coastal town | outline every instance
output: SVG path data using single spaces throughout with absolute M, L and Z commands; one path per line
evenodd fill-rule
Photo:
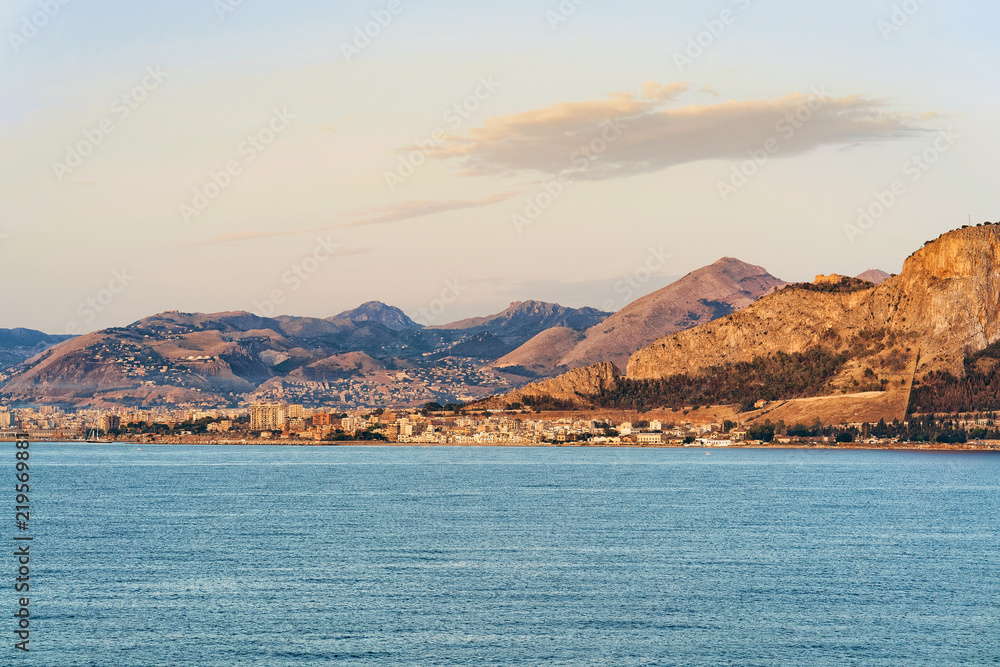
M 504 446 L 618 446 L 633 447 L 862 446 L 888 449 L 910 444 L 916 448 L 955 449 L 1000 449 L 993 413 L 972 414 L 941 421 L 926 418 L 890 424 L 857 423 L 833 427 L 775 424 L 746 425 L 726 419 L 719 422 L 644 418 L 643 414 L 534 413 L 525 409 L 481 412 L 456 404 L 429 403 L 418 409 L 369 409 L 338 413 L 284 402 L 264 402 L 233 409 L 140 409 L 130 408 L 69 410 L 51 406 L 16 409 L 0 406 L 0 440 L 11 440 L 19 433 L 37 441 L 72 441 L 180 444 L 271 444 L 304 445 L 366 444 Z

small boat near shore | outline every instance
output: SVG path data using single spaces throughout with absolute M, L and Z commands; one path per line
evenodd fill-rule
M 91 429 L 85 437 L 85 442 L 92 444 L 109 444 L 113 441 L 100 438 L 99 433 L 96 429 Z

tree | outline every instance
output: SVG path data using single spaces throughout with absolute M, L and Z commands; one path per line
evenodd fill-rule
M 809 437 L 817 435 L 816 431 L 800 423 L 797 423 L 787 429 L 787 435 L 794 437 Z
M 774 426 L 769 421 L 764 424 L 751 427 L 748 431 L 748 438 L 752 440 L 759 440 L 766 443 L 773 441 L 775 434 Z

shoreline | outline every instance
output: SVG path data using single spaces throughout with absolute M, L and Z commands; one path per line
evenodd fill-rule
M 330 447 L 346 446 L 355 447 L 466 448 L 470 447 L 487 448 L 553 448 L 636 449 L 695 449 L 709 451 L 742 450 L 864 450 L 926 452 L 1000 452 L 1000 442 L 952 444 L 934 443 L 867 444 L 861 443 L 793 443 L 716 446 L 671 444 L 631 444 L 539 443 L 486 444 L 472 443 L 430 443 L 408 442 L 345 441 L 237 440 L 197 440 L 183 437 L 151 441 L 145 440 L 117 440 L 105 442 L 90 442 L 79 440 L 47 440 L 31 439 L 32 443 L 154 446 L 171 445 L 193 446 Z M 5 437 L 0 442 L 15 442 Z

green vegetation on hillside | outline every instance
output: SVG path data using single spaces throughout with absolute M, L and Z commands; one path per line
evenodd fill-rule
M 782 288 L 782 290 L 788 290 L 797 289 L 809 291 L 829 293 L 845 293 L 859 291 L 871 288 L 875 286 L 872 282 L 856 278 L 849 277 L 845 277 L 838 282 L 834 283 L 825 283 L 821 284 L 801 282 L 802 283 L 791 283 Z
M 546 394 L 542 394 L 535 396 L 526 396 L 522 397 L 520 402 L 524 407 L 532 409 L 536 412 L 547 411 L 557 411 L 572 410 L 578 408 L 577 404 L 572 401 L 558 399 Z M 507 409 L 513 409 L 513 403 Z
M 680 374 L 660 379 L 622 379 L 615 388 L 601 392 L 591 397 L 592 402 L 599 407 L 635 409 L 658 407 L 682 407 L 692 405 L 738 404 L 745 409 L 751 409 L 756 401 L 786 399 L 821 394 L 831 379 L 840 371 L 848 357 L 818 346 L 803 353 L 788 354 L 781 352 L 751 361 L 710 367 L 698 375 Z
M 965 368 L 965 376 L 959 378 L 948 372 L 934 371 L 925 376 L 919 383 L 915 381 L 910 400 L 909 413 L 949 413 L 1000 410 L 1000 341 L 977 353 L 966 357 L 964 364 Z

